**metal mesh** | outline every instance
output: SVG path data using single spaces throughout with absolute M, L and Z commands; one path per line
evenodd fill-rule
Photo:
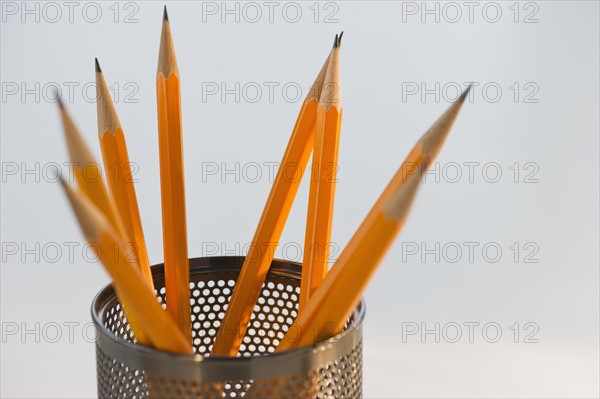
M 274 261 L 267 276 L 237 358 L 208 358 L 243 261 L 243 256 L 190 259 L 190 287 L 192 310 L 192 339 L 196 356 L 180 355 L 157 351 L 135 344 L 131 330 L 110 285 L 99 293 L 93 303 L 92 314 L 98 330 L 98 338 L 96 342 L 98 391 L 99 398 L 362 398 L 362 336 L 361 323 L 365 312 L 362 303 L 347 323 L 345 331 L 333 339 L 315 345 L 281 353 L 272 353 L 296 317 L 299 288 L 300 266 L 291 262 Z M 158 301 L 165 304 L 164 272 L 161 264 L 153 267 Z

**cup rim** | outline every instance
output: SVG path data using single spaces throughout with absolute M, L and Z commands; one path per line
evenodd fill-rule
M 116 297 L 112 282 L 102 288 L 93 299 L 91 309 L 91 315 L 96 328 L 100 335 L 96 337 L 97 346 L 99 340 L 115 349 L 125 350 L 131 354 L 136 354 L 146 358 L 171 362 L 182 362 L 227 367 L 249 365 L 257 366 L 263 362 L 270 364 L 279 360 L 283 361 L 291 357 L 299 360 L 303 358 L 314 358 L 316 354 L 327 351 L 332 348 L 339 347 L 337 351 L 341 353 L 355 344 L 356 339 L 362 338 L 361 328 L 365 315 L 366 305 L 363 297 L 353 313 L 353 322 L 348 328 L 335 336 L 323 341 L 309 345 L 278 352 L 267 353 L 256 356 L 241 356 L 237 357 L 217 356 L 205 357 L 199 354 L 180 354 L 152 348 L 127 341 L 107 329 L 102 321 L 103 314 L 109 300 Z M 217 265 L 220 271 L 239 271 L 245 258 L 241 256 L 216 256 L 212 257 L 204 257 L 190 258 L 190 275 L 207 273 Z M 301 269 L 301 263 L 279 259 L 273 259 L 269 273 L 275 272 L 280 276 L 288 275 L 298 279 Z M 164 263 L 151 266 L 153 276 L 164 278 Z

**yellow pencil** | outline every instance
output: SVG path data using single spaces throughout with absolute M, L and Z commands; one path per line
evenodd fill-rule
M 458 114 L 472 86 L 469 86 L 462 94 L 457 101 L 450 106 L 446 111 L 415 144 L 401 166 L 397 171 L 386 187 L 384 191 L 369 212 L 362 224 L 370 222 L 376 215 L 381 206 L 405 183 L 409 176 L 416 172 L 418 164 L 426 162 L 427 167 L 431 166 L 439 153 Z M 346 246 L 350 246 L 359 239 L 364 230 L 359 228 Z
M 166 7 L 164 11 L 156 83 L 159 147 L 162 215 L 163 225 L 163 244 L 165 271 L 167 310 L 185 335 L 191 340 L 191 319 L 189 281 L 189 265 L 187 239 L 182 133 L 181 118 L 180 79 Z
M 127 260 L 127 256 L 121 249 L 122 243 L 112 227 L 100 210 L 84 195 L 77 193 L 68 185 L 62 182 L 63 187 L 70 202 L 85 237 L 92 245 L 113 282 L 117 294 L 132 326 L 149 337 L 150 342 L 155 348 L 176 353 L 193 353 L 192 347 L 157 301 L 153 291 L 145 282 L 144 277 L 135 263 L 131 263 Z M 118 250 L 116 254 L 113 249 L 116 245 Z
M 122 224 L 114 209 L 114 205 L 110 199 L 104 180 L 100 166 L 97 162 L 91 151 L 88 147 L 59 96 L 57 99 L 69 154 L 72 165 L 72 170 L 79 188 L 102 212 L 111 224 L 116 232 L 122 237 L 124 236 Z
M 332 268 L 300 314 L 292 327 L 278 347 L 278 351 L 319 341 L 330 337 L 338 333 L 357 304 L 361 295 L 375 271 L 377 266 L 403 223 L 418 187 L 420 177 L 438 154 L 463 104 L 469 88 L 461 96 L 434 124 L 418 141 L 344 249 L 337 262 Z
M 323 280 L 328 270 L 328 266 L 335 191 L 337 176 L 339 142 L 342 114 L 341 88 L 339 57 L 342 34 L 336 35 L 317 111 L 317 122 L 313 158 L 313 164 L 310 187 L 302 268 L 301 290 L 299 300 L 300 313 L 308 300 Z
M 295 347 L 307 345 L 327 339 L 341 332 L 346 321 L 360 299 L 360 295 L 366 287 L 376 268 L 405 221 L 419 186 L 422 173 L 425 168 L 424 162 L 420 168 L 420 173 L 416 173 L 410 176 L 405 184 L 392 197 L 378 213 L 371 223 L 366 228 L 365 233 L 357 245 L 351 248 L 347 248 L 342 252 L 338 261 L 327 275 L 322 283 L 288 331 L 276 350 L 281 351 Z
M 110 193 L 124 226 L 125 233 L 127 237 L 127 251 L 133 243 L 133 252 L 148 285 L 153 289 L 154 286 L 150 269 L 148 256 L 138 206 L 128 153 L 124 134 L 101 69 L 97 59 L 95 60 L 96 76 L 98 131 L 100 144 Z
M 316 124 L 317 105 L 321 94 L 329 59 L 329 55 L 302 105 L 285 152 L 259 222 L 236 284 L 224 318 L 215 340 L 211 355 L 236 356 L 246 330 L 255 304 L 260 294 L 261 288 L 273 258 L 274 247 L 279 241 L 301 181 L 302 176 L 313 148 Z M 300 175 L 292 178 L 287 175 L 289 167 L 299 171 Z

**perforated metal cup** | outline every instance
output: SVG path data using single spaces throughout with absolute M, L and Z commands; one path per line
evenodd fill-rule
M 301 266 L 296 263 L 278 260 L 273 261 L 237 358 L 203 357 L 208 356 L 243 262 L 244 257 L 209 257 L 190 259 L 190 287 L 192 303 L 192 337 L 195 355 L 179 355 L 151 349 L 135 343 L 129 326 L 111 285 L 104 288 L 95 298 L 92 305 L 92 315 L 97 331 L 96 349 L 98 394 L 100 398 L 239 398 L 243 397 L 274 398 L 362 398 L 362 321 L 364 317 L 364 303 L 358 306 L 342 333 L 324 342 L 288 351 L 273 353 L 276 346 L 296 317 L 301 271 Z M 162 264 L 151 267 L 159 301 L 165 302 L 164 269 Z

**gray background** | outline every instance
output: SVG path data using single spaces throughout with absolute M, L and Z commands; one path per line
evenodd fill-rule
M 300 105 L 293 88 L 301 87 L 304 96 L 328 52 L 335 32 L 345 31 L 342 55 L 344 112 L 337 197 L 332 241 L 342 248 L 416 140 L 448 106 L 458 85 L 477 82 L 438 160 L 438 175 L 428 175 L 410 218 L 366 292 L 364 388 L 365 397 L 598 397 L 598 130 L 599 7 L 597 2 L 478 2 L 469 21 L 469 6 L 458 2 L 322 2 L 276 3 L 272 22 L 264 3 L 237 3 L 239 22 L 234 15 L 222 15 L 222 3 L 173 2 L 169 10 L 181 74 L 190 256 L 240 254 L 251 239 L 270 187 L 268 163 L 280 161 Z M 1 271 L 2 350 L 1 395 L 7 397 L 95 397 L 95 365 L 89 309 L 93 296 L 109 280 L 99 264 L 84 257 L 82 236 L 60 188 L 52 180 L 51 165 L 68 161 L 57 109 L 51 100 L 53 85 L 74 87 L 66 103 L 99 160 L 93 82 L 93 57 L 98 56 L 108 81 L 119 95 L 117 107 L 127 138 L 131 160 L 138 166 L 136 186 L 151 262 L 162 261 L 157 135 L 154 84 L 162 10 L 162 3 L 76 3 L 71 22 L 64 2 L 57 3 L 61 16 L 47 3 L 2 2 L 1 39 L 2 266 Z M 276 255 L 294 260 L 303 241 L 308 188 L 305 178 Z M 240 98 L 206 94 L 211 86 L 234 88 L 238 81 Z M 423 257 L 410 251 L 416 246 L 434 250 Z M 471 180 L 465 162 L 476 162 Z M 470 340 L 468 324 L 479 322 Z M 422 98 L 421 84 L 434 91 Z M 408 95 L 407 88 L 419 87 L 419 94 Z M 266 84 L 277 85 L 271 99 Z M 213 6 L 220 8 L 216 15 L 205 12 Z M 439 11 L 439 15 L 423 13 L 423 8 Z M 435 330 L 438 322 L 439 337 L 422 330 Z M 25 6 L 39 14 L 22 14 Z M 255 22 L 257 4 L 263 15 Z M 93 24 L 97 7 L 103 14 Z M 419 332 L 409 336 L 408 331 L 417 325 Z M 293 24 L 297 7 L 303 13 Z M 476 248 L 470 259 L 467 244 Z M 77 242 L 72 258 L 67 250 Z M 264 89 L 257 100 L 256 85 Z M 207 174 L 217 165 L 219 173 Z

